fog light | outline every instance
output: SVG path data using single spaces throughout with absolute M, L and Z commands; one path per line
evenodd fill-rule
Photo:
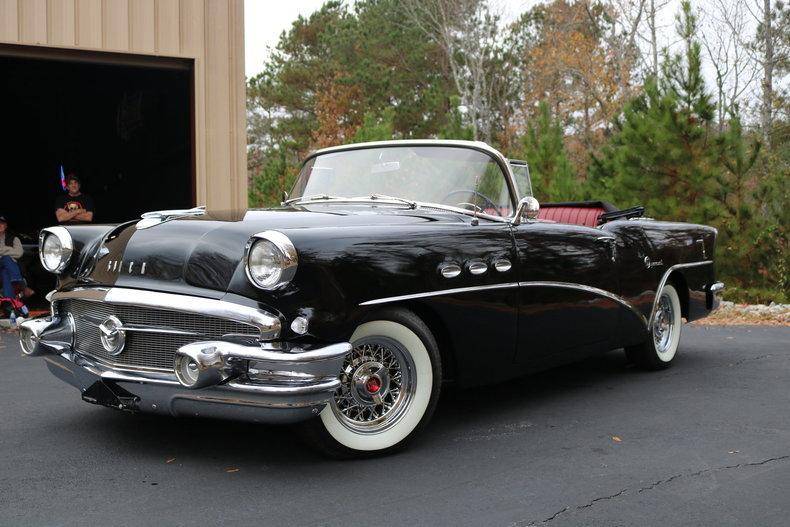
M 300 316 L 295 318 L 292 322 L 290 327 L 294 332 L 298 334 L 303 335 L 308 332 L 308 321 L 304 316 Z

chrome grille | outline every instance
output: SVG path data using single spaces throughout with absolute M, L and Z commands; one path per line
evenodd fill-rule
M 210 316 L 144 307 L 110 304 L 102 302 L 74 299 L 69 299 L 58 302 L 58 313 L 71 313 L 74 318 L 76 328 L 75 349 L 81 353 L 120 367 L 157 369 L 173 371 L 175 351 L 181 346 L 198 341 L 215 339 L 230 334 L 259 335 L 259 330 L 254 326 Z M 112 314 L 126 324 L 166 327 L 193 333 L 195 335 L 186 335 L 129 331 L 126 335 L 126 344 L 124 350 L 117 356 L 110 355 L 102 345 L 98 325 Z

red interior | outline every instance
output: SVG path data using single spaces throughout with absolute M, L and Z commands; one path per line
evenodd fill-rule
M 551 220 L 559 223 L 574 224 L 591 227 L 598 227 L 598 220 L 601 214 L 607 212 L 603 207 L 559 206 L 540 207 L 538 218 L 540 219 Z

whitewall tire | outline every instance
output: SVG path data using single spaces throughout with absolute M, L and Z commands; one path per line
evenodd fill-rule
M 626 353 L 629 359 L 637 365 L 646 369 L 659 370 L 670 366 L 676 355 L 680 340 L 682 321 L 682 314 L 680 300 L 677 290 L 671 285 L 667 284 L 661 291 L 657 300 L 655 313 L 649 323 L 649 339 L 644 343 L 626 348 Z
M 433 336 L 421 320 L 411 312 L 394 310 L 378 314 L 375 319 L 358 325 L 350 340 L 354 350 L 346 357 L 340 377 L 342 385 L 335 393 L 333 399 L 309 426 L 311 439 L 324 451 L 336 457 L 355 457 L 388 452 L 403 446 L 431 417 L 439 395 L 441 379 L 441 367 L 438 350 Z

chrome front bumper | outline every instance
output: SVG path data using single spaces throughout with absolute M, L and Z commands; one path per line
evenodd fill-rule
M 29 320 L 21 323 L 19 335 L 25 355 L 43 357 L 49 369 L 55 376 L 79 389 L 84 401 L 124 410 L 179 416 L 219 417 L 257 422 L 282 423 L 302 420 L 321 412 L 341 383 L 338 378 L 344 358 L 351 349 L 351 344 L 342 343 L 319 347 L 300 347 L 284 342 L 261 342 L 249 338 L 203 341 L 187 344 L 177 350 L 172 372 L 123 369 L 88 356 L 75 350 L 75 326 L 73 317 L 67 314 Z

